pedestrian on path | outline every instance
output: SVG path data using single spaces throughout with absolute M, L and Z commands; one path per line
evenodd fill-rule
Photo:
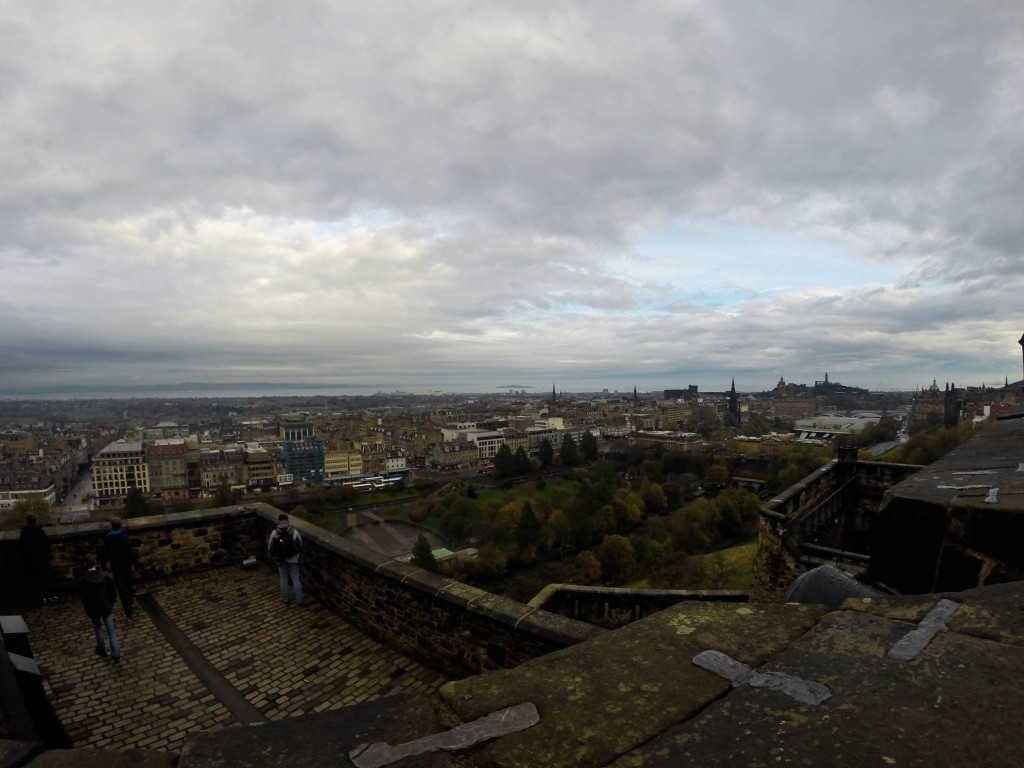
M 120 662 L 120 649 L 113 619 L 112 606 L 116 596 L 116 589 L 112 575 L 101 569 L 95 556 L 89 553 L 85 558 L 87 570 L 85 576 L 79 581 L 78 588 L 84 610 L 92 621 L 96 642 L 95 653 L 104 657 L 107 653 L 104 631 L 109 639 L 110 654 L 114 662 Z
M 134 586 L 134 575 L 137 568 L 138 554 L 132 544 L 129 535 L 122 530 L 122 519 L 114 516 L 110 522 L 111 530 L 104 538 L 102 556 L 102 565 L 110 570 L 127 619 L 131 622 L 135 595 Z
M 38 525 L 36 515 L 29 514 L 26 518 L 26 525 L 20 530 L 19 545 L 22 562 L 27 579 L 30 604 L 34 606 L 56 602 L 56 597 L 50 592 L 52 549 L 47 535 L 42 527 Z
M 278 516 L 278 526 L 271 535 L 268 542 L 268 552 L 278 564 L 282 599 L 285 604 L 290 603 L 289 580 L 294 591 L 295 604 L 303 605 L 303 595 L 299 569 L 299 559 L 302 546 L 301 535 L 290 525 L 288 515 L 283 513 Z

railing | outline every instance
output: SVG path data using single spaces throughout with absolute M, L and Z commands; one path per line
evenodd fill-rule
M 855 495 L 858 487 L 856 475 L 849 479 L 822 501 L 812 507 L 803 515 L 796 520 L 796 543 L 801 546 L 807 543 L 818 543 L 822 534 L 834 530 L 836 526 L 841 524 L 843 517 L 849 508 L 851 502 L 856 503 Z

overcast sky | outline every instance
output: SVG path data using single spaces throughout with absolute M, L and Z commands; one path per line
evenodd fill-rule
M 477 392 L 514 384 L 565 390 L 685 388 L 754 390 L 823 378 L 869 388 L 1001 384 L 1021 379 L 1024 299 L 1024 2 L 1003 2 L 682 2 L 181 2 L 25 0 L 0 4 L 0 391 L 46 385 L 176 382 L 300 381 Z

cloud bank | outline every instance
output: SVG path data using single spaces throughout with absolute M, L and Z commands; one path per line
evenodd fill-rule
M 69 383 L 228 381 L 384 382 L 399 388 L 486 390 L 511 380 L 566 389 L 700 387 L 753 389 L 823 377 L 870 388 L 925 387 L 933 379 L 991 385 L 1021 378 L 1024 217 L 1024 8 L 1013 2 L 793 2 L 307 3 L 300 4 L 18 3 L 0 11 L 0 390 Z

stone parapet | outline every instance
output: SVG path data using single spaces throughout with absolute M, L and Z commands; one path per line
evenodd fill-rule
M 394 649 L 453 677 L 487 670 L 515 666 L 525 660 L 578 643 L 603 629 L 516 602 L 392 559 L 294 517 L 291 522 L 304 538 L 301 570 L 304 586 L 328 607 L 363 632 Z M 140 553 L 140 583 L 219 566 L 239 565 L 252 556 L 268 562 L 267 541 L 276 524 L 279 510 L 265 503 L 155 516 L 126 521 L 124 528 Z M 72 593 L 87 553 L 100 551 L 103 536 L 110 530 L 108 522 L 71 525 L 46 527 L 54 553 L 53 567 L 54 585 L 59 592 Z M 0 533 L 4 583 L 19 583 L 18 532 Z M 13 589 L 7 599 L 17 608 L 20 596 Z
M 703 602 L 746 602 L 748 598 L 747 590 L 687 590 L 641 589 L 581 586 L 569 584 L 551 584 L 544 588 L 528 605 L 569 618 L 608 628 L 616 628 L 644 618 L 679 603 L 688 601 Z
M 579 642 L 603 630 L 596 627 L 526 605 L 447 578 L 379 554 L 295 518 L 292 523 L 310 545 L 303 548 L 302 565 L 304 584 L 326 605 L 362 631 L 402 653 L 455 677 L 480 671 L 515 666 L 524 661 Z M 277 520 L 266 519 L 264 524 L 267 537 Z

